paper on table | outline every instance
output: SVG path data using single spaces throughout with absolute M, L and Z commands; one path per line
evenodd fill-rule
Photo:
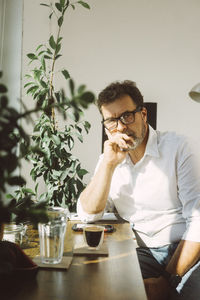
M 114 213 L 104 213 L 103 218 L 102 216 L 101 220 L 112 221 L 117 221 L 118 219 L 115 215 Z
M 99 220 L 108 221 L 117 221 L 118 219 L 115 215 L 114 213 L 104 213 L 103 217 Z M 80 220 L 79 216 L 76 214 L 71 214 L 70 216 L 70 220 L 73 220 L 71 221 L 76 220 L 74 221 L 78 220 L 76 221 Z

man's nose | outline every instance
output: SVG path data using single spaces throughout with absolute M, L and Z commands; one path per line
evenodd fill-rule
M 127 125 L 123 124 L 121 120 L 118 120 L 117 129 L 118 131 L 123 132 L 126 128 L 127 130 Z

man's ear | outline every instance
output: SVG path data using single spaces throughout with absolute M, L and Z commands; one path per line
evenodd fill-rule
M 147 110 L 144 106 L 141 111 L 142 119 L 146 121 L 147 123 Z

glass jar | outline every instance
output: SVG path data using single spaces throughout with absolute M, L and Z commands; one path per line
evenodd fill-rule
M 23 238 L 25 235 L 27 226 L 21 223 L 20 224 L 12 223 L 8 223 L 10 224 L 5 224 L 4 229 L 3 240 L 9 241 L 17 244 L 20 245 L 22 244 Z

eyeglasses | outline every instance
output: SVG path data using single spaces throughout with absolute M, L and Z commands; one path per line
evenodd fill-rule
M 127 111 L 125 112 L 120 116 L 116 118 L 109 118 L 105 120 L 102 121 L 103 125 L 104 123 L 105 128 L 109 130 L 110 131 L 112 131 L 117 128 L 119 119 L 124 125 L 128 125 L 131 124 L 135 122 L 135 114 L 143 109 L 142 108 L 141 106 L 140 106 L 135 109 L 136 110 L 131 111 Z

